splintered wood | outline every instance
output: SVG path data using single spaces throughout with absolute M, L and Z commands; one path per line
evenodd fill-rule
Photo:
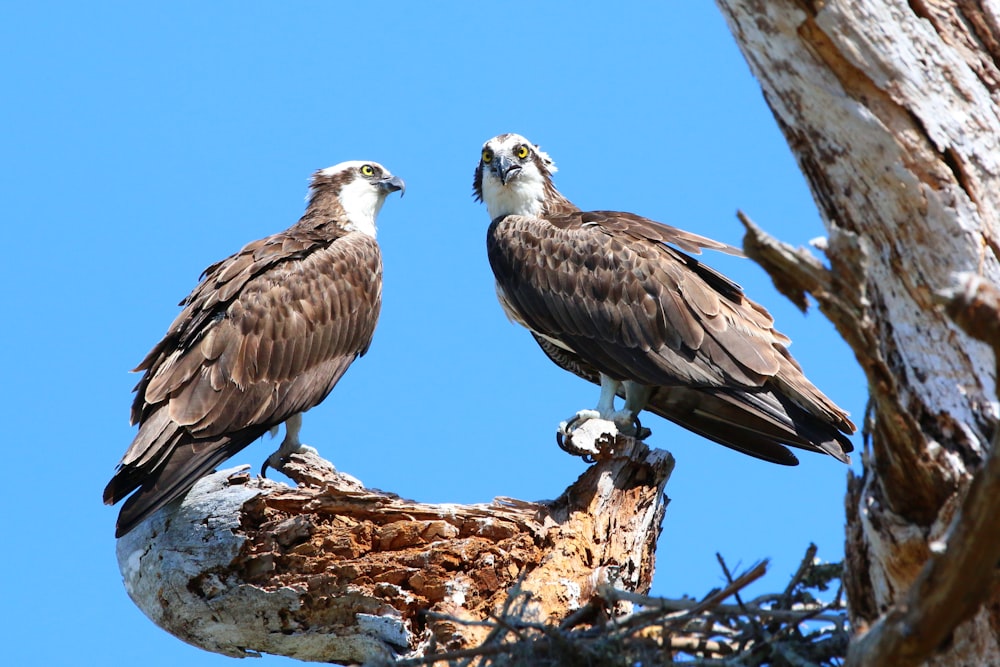
M 665 508 L 664 488 L 673 466 L 672 456 L 620 436 L 613 456 L 592 466 L 556 500 L 536 503 L 500 498 L 486 505 L 424 504 L 367 488 L 314 455 L 295 455 L 283 471 L 300 485 L 294 489 L 268 480 L 235 477 L 236 484 L 226 483 L 233 471 L 205 477 L 179 505 L 172 505 L 118 542 L 119 562 L 131 597 L 155 623 L 188 642 L 214 652 L 242 656 L 265 651 L 305 660 L 343 663 L 387 661 L 476 646 L 489 630 L 485 622 L 500 611 L 512 590 L 517 590 L 527 619 L 557 623 L 590 601 L 598 587 L 611 585 L 629 592 L 646 593 L 652 580 L 656 542 Z

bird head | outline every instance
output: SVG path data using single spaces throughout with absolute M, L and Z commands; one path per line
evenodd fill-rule
M 507 133 L 495 137 L 484 143 L 474 179 L 474 198 L 486 204 L 491 219 L 511 215 L 526 215 L 537 216 L 543 212 L 546 199 L 555 192 L 551 176 L 556 170 L 554 163 L 548 155 L 521 135 Z
M 310 185 L 310 205 L 325 193 L 331 193 L 336 197 L 344 211 L 348 222 L 344 227 L 350 231 L 359 231 L 375 237 L 376 233 L 375 220 L 386 198 L 390 193 L 398 191 L 405 194 L 405 184 L 402 179 L 392 174 L 384 167 L 376 162 L 364 161 L 347 161 L 315 172 Z

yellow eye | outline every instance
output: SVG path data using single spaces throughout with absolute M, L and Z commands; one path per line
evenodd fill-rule
M 482 162 L 487 164 L 491 162 L 494 156 L 493 150 L 487 149 L 483 149 L 482 154 Z
M 528 157 L 530 151 L 527 145 L 521 144 L 523 145 L 518 146 L 515 152 L 516 156 L 520 159 L 524 159 Z
M 370 165 L 366 164 L 359 169 L 361 174 L 367 177 L 373 176 L 375 172 L 374 168 Z

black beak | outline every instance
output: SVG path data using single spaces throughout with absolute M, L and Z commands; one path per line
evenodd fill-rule
M 391 176 L 393 177 L 383 179 L 378 181 L 378 186 L 388 194 L 393 192 L 400 191 L 401 195 L 405 194 L 405 182 L 400 178 L 396 176 Z
M 521 167 L 508 157 L 497 155 L 492 165 L 493 171 L 500 179 L 503 185 L 517 176 L 521 171 Z

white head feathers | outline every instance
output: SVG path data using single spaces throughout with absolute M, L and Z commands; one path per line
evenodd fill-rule
M 508 215 L 536 216 L 540 214 L 548 191 L 551 187 L 551 174 L 558 171 L 549 155 L 518 134 L 502 134 L 484 143 L 480 164 L 477 168 L 475 186 L 476 194 L 486 205 L 491 219 Z
M 328 184 L 332 185 L 347 216 L 347 223 L 343 225 L 345 229 L 364 233 L 374 238 L 376 234 L 376 218 L 389 192 L 403 189 L 403 182 L 378 163 L 369 161 L 347 161 L 318 171 L 313 176 L 310 186 L 309 200 L 313 199 L 321 186 Z

